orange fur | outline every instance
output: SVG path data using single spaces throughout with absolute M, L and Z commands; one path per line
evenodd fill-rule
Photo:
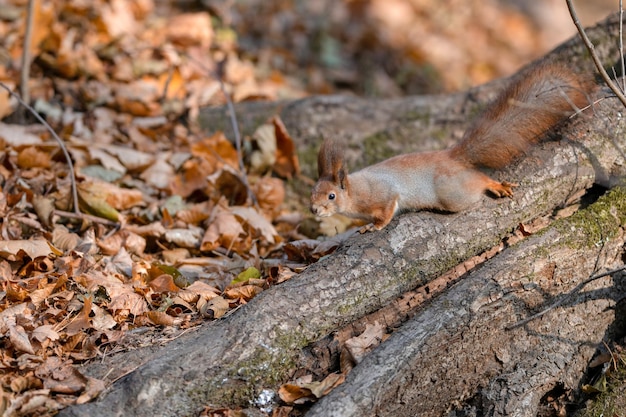
M 575 74 L 562 64 L 540 63 L 519 74 L 467 131 L 458 145 L 443 151 L 404 154 L 391 158 L 348 175 L 340 145 L 333 141 L 325 140 L 318 155 L 319 179 L 313 189 L 311 197 L 311 209 L 314 214 L 324 217 L 339 213 L 370 222 L 362 231 L 374 229 L 379 230 L 386 226 L 396 213 L 407 210 L 432 209 L 453 212 L 464 210 L 477 203 L 487 190 L 497 197 L 511 197 L 516 184 L 495 181 L 477 169 L 481 167 L 501 168 L 509 164 L 540 139 L 546 132 L 589 103 L 588 95 L 596 88 L 589 77 Z

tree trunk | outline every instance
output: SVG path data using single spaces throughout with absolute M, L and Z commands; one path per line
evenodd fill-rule
M 60 415 L 82 416 L 145 415 L 195 415 L 204 405 L 250 406 L 262 389 L 276 390 L 304 362 L 306 347 L 391 304 L 409 290 L 433 285 L 434 280 L 466 260 L 501 244 L 519 225 L 549 214 L 597 183 L 611 187 L 623 175 L 626 140 L 619 132 L 626 128 L 617 99 L 607 99 L 559 131 L 560 139 L 541 144 L 518 163 L 497 175 L 520 184 L 512 201 L 485 198 L 474 210 L 452 215 L 423 212 L 401 215 L 380 232 L 351 236 L 339 250 L 288 281 L 263 292 L 235 314 L 207 325 L 160 348 L 119 355 L 106 364 L 109 379 L 118 377 L 132 364 L 143 364 L 113 384 L 97 401 L 63 410 Z M 541 309 L 598 270 L 621 264 L 626 207 L 624 191 L 619 187 L 600 201 L 513 247 L 507 248 L 426 306 L 351 372 L 346 382 L 310 410 L 310 416 L 388 416 L 441 415 L 454 408 L 461 415 L 535 415 L 541 397 L 558 384 L 575 389 L 592 351 L 614 320 L 614 300 L 623 289 L 606 278 L 589 284 L 554 311 L 520 328 L 505 330 L 506 326 Z M 280 105 L 280 113 L 301 150 L 314 149 L 322 136 L 335 136 L 350 143 L 353 149 L 364 150 L 366 145 L 396 153 L 424 147 L 442 147 L 460 136 L 469 116 L 503 85 L 497 82 L 460 95 L 380 101 L 333 97 L 313 98 Z M 608 66 L 616 60 L 617 17 L 588 32 Z M 590 66 L 585 50 L 575 39 L 552 53 L 578 67 Z M 104 375 L 103 365 L 93 365 L 84 371 L 97 377 Z M 424 145 L 408 138 L 421 135 L 433 138 Z M 210 121 L 218 112 L 210 111 L 203 120 L 213 128 L 219 125 Z M 266 110 L 257 104 L 256 121 Z M 245 130 L 252 125 L 239 113 Z M 271 103 L 268 115 L 277 107 Z

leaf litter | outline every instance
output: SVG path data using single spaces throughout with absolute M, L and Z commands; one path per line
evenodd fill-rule
M 90 401 L 112 382 L 84 376 L 75 365 L 107 360 L 107 355 L 134 348 L 134 337 L 148 328 L 163 332 L 157 342 L 173 338 L 205 322 L 228 315 L 272 285 L 288 280 L 309 264 L 333 252 L 350 233 L 322 241 L 307 237 L 316 235 L 305 231 L 305 208 L 286 203 L 285 181 L 301 176 L 295 145 L 279 116 L 263 122 L 245 142 L 246 172 L 241 172 L 233 136 L 200 130 L 195 123 L 201 107 L 227 104 L 226 92 L 236 101 L 303 97 L 308 92 L 333 92 L 339 84 L 363 92 L 369 89 L 397 95 L 416 86 L 395 82 L 401 79 L 424 80 L 418 69 L 424 60 L 436 60 L 427 47 L 441 42 L 421 42 L 417 53 L 407 53 L 412 39 L 394 38 L 397 48 L 386 48 L 385 26 L 391 13 L 403 9 L 403 1 L 334 2 L 332 15 L 311 9 L 308 19 L 297 18 L 296 8 L 288 4 L 278 13 L 271 4 L 252 12 L 240 4 L 227 10 L 217 2 L 204 10 L 171 13 L 168 2 L 109 0 L 53 0 L 35 2 L 33 33 L 29 48 L 33 61 L 29 81 L 30 101 L 64 141 L 74 164 L 82 216 L 72 216 L 71 178 L 61 149 L 42 125 L 15 122 L 29 119 L 13 98 L 0 89 L 0 323 L 0 411 L 5 415 L 50 415 L 68 405 Z M 342 382 L 349 368 L 384 337 L 378 325 L 346 344 L 341 373 L 330 374 L 318 382 L 306 376 L 282 386 L 279 393 L 284 402 L 295 405 L 318 398 Z M 0 5 L 0 81 L 13 90 L 18 86 L 23 48 L 26 0 L 9 0 Z M 319 54 L 288 53 L 290 41 L 306 47 L 311 37 L 303 37 L 301 31 L 315 32 L 328 20 L 345 19 L 346 14 L 363 17 L 335 26 L 353 34 L 352 42 L 336 29 L 321 32 Z M 380 65 L 369 65 L 363 51 L 373 51 L 377 63 L 393 49 L 404 51 L 415 61 L 400 70 L 417 76 L 392 80 Z M 511 70 L 486 65 L 477 70 L 445 72 L 447 77 L 468 73 L 476 80 Z M 261 33 L 268 41 L 251 60 L 250 41 Z M 208 408 L 202 415 L 243 415 L 236 410 Z M 440 14 L 441 2 L 424 2 L 424 9 Z M 523 40 L 529 36 L 523 24 L 510 37 Z M 290 406 L 273 409 L 274 416 L 289 415 Z M 464 80 L 443 79 L 443 83 L 456 89 Z M 502 62 L 502 49 L 493 48 L 496 62 Z M 327 223 L 328 230 L 342 229 L 334 223 Z M 445 58 L 434 65 L 450 67 Z M 371 31 L 382 22 L 383 33 Z M 147 337 L 139 345 L 155 343 Z M 223 90 L 216 73 L 225 81 Z
M 261 88 L 251 65 L 217 40 L 215 20 L 205 11 L 162 17 L 152 0 L 135 2 L 55 0 L 35 3 L 32 77 L 29 82 L 31 101 L 65 143 L 74 163 L 81 215 L 72 215 L 71 179 L 61 150 L 42 125 L 0 122 L 0 374 L 2 415 L 51 415 L 63 407 L 92 400 L 112 381 L 92 378 L 83 374 L 76 365 L 107 360 L 107 355 L 134 347 L 125 340 L 130 332 L 143 328 L 170 329 L 179 334 L 210 320 L 220 319 L 277 282 L 282 282 L 305 268 L 312 256 L 291 257 L 284 244 L 302 237 L 294 228 L 304 215 L 283 208 L 286 193 L 284 180 L 300 175 L 294 143 L 278 115 L 258 128 L 264 144 L 256 147 L 256 157 L 268 162 L 242 173 L 233 139 L 220 132 L 206 133 L 193 122 L 201 106 L 222 105 L 227 101 L 214 75 L 220 59 L 227 58 L 223 74 L 228 94 L 241 101 L 250 96 L 274 99 L 281 87 L 276 81 Z M 5 54 L 0 81 L 14 89 L 22 54 L 24 1 L 13 0 L 3 7 L 19 10 L 16 18 L 0 18 L 0 31 L 17 35 L 4 38 L 0 44 Z M 16 102 L 2 94 L 0 105 L 2 116 L 24 114 Z

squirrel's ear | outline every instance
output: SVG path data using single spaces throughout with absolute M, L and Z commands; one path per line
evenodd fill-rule
M 340 145 L 333 140 L 325 139 L 320 148 L 318 156 L 318 172 L 319 178 L 327 177 L 332 179 L 333 182 L 343 185 L 344 180 L 347 175 L 347 171 L 344 166 L 343 152 Z
M 342 166 L 336 173 L 333 177 L 333 181 L 337 184 L 343 189 L 347 188 L 346 187 L 347 178 L 347 173 L 344 167 Z

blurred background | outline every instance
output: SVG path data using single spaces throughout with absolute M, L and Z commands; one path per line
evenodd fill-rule
M 254 62 L 259 75 L 288 77 L 295 88 L 312 93 L 330 93 L 344 90 L 368 96 L 391 96 L 454 91 L 482 83 L 494 78 L 509 75 L 525 63 L 540 56 L 576 33 L 564 0 L 269 0 L 203 0 L 199 3 L 206 7 L 226 25 L 235 31 L 240 55 Z M 583 25 L 589 26 L 619 10 L 619 0 L 578 0 L 574 2 Z

